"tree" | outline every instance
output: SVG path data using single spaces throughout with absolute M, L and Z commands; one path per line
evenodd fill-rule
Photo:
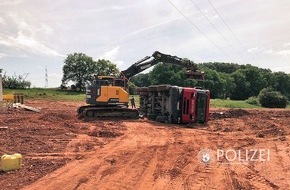
M 214 98 L 221 98 L 223 94 L 223 85 L 222 80 L 218 72 L 214 70 L 207 68 L 205 68 L 204 71 L 206 74 L 205 78 L 204 85 L 205 88 L 210 90 L 211 92 L 211 97 Z
M 246 76 L 242 69 L 240 69 L 231 74 L 231 76 L 234 80 L 234 82 L 236 86 L 231 94 L 230 98 L 236 100 L 244 100 L 248 98 L 250 93 L 250 84 L 247 80 Z
M 99 59 L 96 63 L 96 67 L 95 74 L 96 74 L 100 76 L 111 76 L 109 75 L 116 76 L 119 72 L 119 71 L 115 64 L 114 64 L 108 60 L 103 59 Z
M 136 86 L 141 87 L 146 87 L 151 85 L 151 83 L 149 79 L 149 73 L 144 74 L 142 73 L 141 73 L 137 75 L 132 77 L 130 81 L 136 85 Z
M 221 77 L 222 87 L 222 93 L 220 98 L 226 99 L 226 98 L 230 97 L 236 87 L 236 85 L 233 78 L 229 75 L 231 74 L 223 73 L 219 73 L 220 77 Z
M 248 97 L 247 98 L 254 96 L 257 96 L 262 89 L 268 86 L 268 84 L 265 78 L 264 78 L 262 70 L 256 67 L 250 66 L 252 65 L 247 65 L 245 70 L 244 68 L 243 72 L 245 73 L 246 79 L 250 84 L 250 88 Z
M 281 92 L 281 93 L 285 95 L 289 98 L 290 98 L 290 76 L 283 72 L 276 72 L 272 74 L 271 82 L 271 86 L 276 90 Z
M 93 59 L 93 58 L 88 56 L 83 53 L 72 53 L 74 54 L 69 54 L 65 60 L 64 61 L 63 71 L 62 86 L 66 86 L 66 85 L 69 81 L 73 82 L 76 89 L 80 91 L 85 89 L 85 85 L 92 81 L 92 76 L 93 74 L 100 75 L 115 75 L 119 72 L 115 64 L 114 64 L 107 60 L 98 60 L 96 63 Z
M 167 84 L 181 86 L 187 86 L 192 87 L 198 83 L 195 80 L 191 79 L 187 79 L 186 74 L 185 68 L 181 66 L 177 65 L 171 65 L 173 64 L 168 65 L 164 64 L 157 64 L 149 74 L 149 79 L 150 83 L 155 85 L 162 84 Z

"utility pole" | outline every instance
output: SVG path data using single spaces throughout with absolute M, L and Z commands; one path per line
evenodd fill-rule
M 47 67 L 45 67 L 45 88 L 49 87 L 48 86 L 48 78 Z

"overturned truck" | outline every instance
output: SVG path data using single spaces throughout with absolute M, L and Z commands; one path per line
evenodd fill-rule
M 136 94 L 140 96 L 140 107 L 139 111 L 146 117 L 151 120 L 155 120 L 160 122 L 173 123 L 187 124 L 192 123 L 206 123 L 209 119 L 209 110 L 210 94 L 209 90 L 205 90 L 197 88 L 192 88 L 182 87 L 167 85 L 152 85 L 148 87 L 141 87 L 136 89 Z

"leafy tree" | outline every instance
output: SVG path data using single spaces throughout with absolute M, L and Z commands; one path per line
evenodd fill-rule
M 263 89 L 262 89 L 259 95 L 259 101 L 262 106 L 262 107 L 273 108 L 285 108 L 287 105 L 287 101 L 286 97 L 282 95 L 279 91 L 276 91 L 272 88 L 265 88 Z
M 81 91 L 85 86 L 86 81 L 92 80 L 91 79 L 91 75 L 95 73 L 96 68 L 96 64 L 92 58 L 82 53 L 75 53 L 73 54 L 69 54 L 65 60 L 64 61 L 65 65 L 63 67 L 63 73 L 62 84 L 65 85 L 70 81 L 74 82 L 76 87 Z
M 118 74 L 119 72 L 119 71 L 115 64 L 114 64 L 108 60 L 100 59 L 96 62 L 96 67 L 95 74 L 99 75 L 100 76 L 110 76 L 110 75 L 114 76 Z
M 239 69 L 244 69 L 245 67 L 245 65 L 240 65 L 231 63 L 227 63 L 221 62 L 223 63 L 217 62 L 209 62 L 207 63 L 202 63 L 198 65 L 199 69 L 201 70 L 205 68 L 209 68 L 218 72 L 227 73 L 229 74 L 234 72 Z
M 234 82 L 236 86 L 232 93 L 231 94 L 230 98 L 236 100 L 244 100 L 248 98 L 250 93 L 250 82 L 248 82 L 245 73 L 243 72 L 244 71 L 240 69 L 231 74 L 231 76 L 234 80 Z
M 84 89 L 86 84 L 90 82 L 92 80 L 92 76 L 93 74 L 100 75 L 116 75 L 118 72 L 116 65 L 106 60 L 99 60 L 96 62 L 90 57 L 86 55 L 83 53 L 72 53 L 74 54 L 69 54 L 65 60 L 64 61 L 63 71 L 62 86 L 66 86 L 66 85 L 69 81 L 74 82 L 74 87 L 80 91 Z
M 221 90 L 221 94 L 219 98 L 228 99 L 226 98 L 230 97 L 236 87 L 236 85 L 234 81 L 233 77 L 230 76 L 230 74 L 224 73 L 219 73 L 219 74 L 221 78 L 222 85 Z
M 222 80 L 218 72 L 214 70 L 207 68 L 208 69 L 204 69 L 204 71 L 206 74 L 205 78 L 204 85 L 205 88 L 210 90 L 211 92 L 211 97 L 214 98 L 218 98 L 222 96 L 223 92 L 223 87 L 222 89 L 223 84 Z
M 136 86 L 141 87 L 146 87 L 151 85 L 151 83 L 149 79 L 149 73 L 144 74 L 142 73 L 140 74 L 139 74 L 135 76 L 132 77 L 130 81 L 136 85 Z
M 262 72 L 256 67 L 254 67 L 247 65 L 248 68 L 244 69 L 243 72 L 245 73 L 246 79 L 250 84 L 250 89 L 248 97 L 249 95 L 249 97 L 253 96 L 257 96 L 262 89 L 268 86 L 268 84 L 264 77 Z
M 149 80 L 151 84 L 166 84 L 182 86 L 188 86 L 192 87 L 198 83 L 195 80 L 191 79 L 187 79 L 186 76 L 185 68 L 181 66 L 177 65 L 173 65 L 157 64 L 149 74 Z
M 275 90 L 279 91 L 283 94 L 290 98 L 290 76 L 283 72 L 276 72 L 272 74 L 272 78 L 270 80 L 271 85 Z

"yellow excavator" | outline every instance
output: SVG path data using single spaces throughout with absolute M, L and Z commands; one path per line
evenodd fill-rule
M 86 86 L 86 101 L 87 105 L 79 107 L 77 112 L 80 117 L 87 117 L 91 118 L 93 117 L 102 118 L 106 117 L 131 118 L 139 118 L 139 113 L 137 109 L 128 109 L 129 97 L 129 90 L 128 83 L 131 77 L 159 63 L 180 65 L 186 68 L 186 74 L 188 78 L 199 80 L 204 80 L 204 73 L 198 70 L 196 64 L 189 60 L 170 55 L 165 54 L 155 51 L 151 56 L 147 56 L 133 64 L 127 70 L 121 71 L 120 75 L 116 77 L 112 76 L 94 76 L 93 84 Z

